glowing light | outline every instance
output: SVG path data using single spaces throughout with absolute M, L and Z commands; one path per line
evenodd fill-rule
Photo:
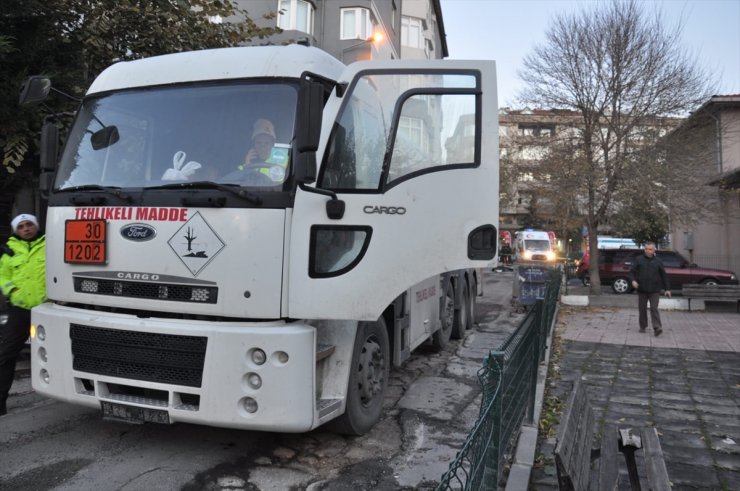
M 379 32 L 374 32 L 371 38 L 372 42 L 377 43 L 379 43 L 383 41 L 384 37 L 383 33 Z

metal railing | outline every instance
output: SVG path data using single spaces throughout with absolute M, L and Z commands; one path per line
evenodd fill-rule
M 534 405 L 539 363 L 543 360 L 550 329 L 553 323 L 561 280 L 560 272 L 552 269 L 543 299 L 538 300 L 519 325 L 497 350 L 489 352 L 477 374 L 482 387 L 481 411 L 474 426 L 448 470 L 441 478 L 436 490 L 486 490 L 497 489 L 506 455 L 511 451 L 524 421 L 532 422 L 534 417 Z

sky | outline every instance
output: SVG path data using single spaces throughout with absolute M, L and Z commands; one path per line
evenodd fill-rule
M 522 85 L 517 75 L 525 56 L 531 53 L 536 45 L 543 43 L 552 15 L 560 13 L 570 13 L 592 8 L 598 3 L 593 0 L 440 0 L 450 59 L 494 59 L 497 63 L 499 107 L 520 107 L 515 98 Z M 740 94 L 740 0 L 639 0 L 651 14 L 660 8 L 667 26 L 675 26 L 683 19 L 683 47 L 698 60 L 699 66 L 714 76 L 718 83 L 717 95 Z

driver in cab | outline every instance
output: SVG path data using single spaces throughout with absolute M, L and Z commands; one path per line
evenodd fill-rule
M 224 177 L 224 180 L 255 181 L 256 185 L 265 184 L 273 185 L 283 181 L 285 176 L 285 165 L 281 162 L 276 162 L 273 153 L 276 141 L 276 136 L 273 124 L 269 119 L 260 118 L 255 121 L 252 133 L 252 146 L 246 154 L 243 163 L 233 172 Z
M 266 119 L 258 119 L 254 124 L 252 136 L 253 147 L 246 153 L 244 165 L 239 166 L 240 171 L 248 166 L 267 162 L 270 158 L 272 150 L 276 141 L 275 131 L 272 122 Z

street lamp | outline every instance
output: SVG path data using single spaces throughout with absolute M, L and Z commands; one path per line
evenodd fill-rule
M 341 61 L 345 64 L 345 54 L 350 51 L 358 47 L 368 44 L 372 45 L 376 45 L 383 41 L 384 37 L 383 33 L 379 32 L 375 32 L 369 37 L 359 42 L 346 47 L 342 49 L 341 54 Z M 357 61 L 358 58 L 356 58 L 350 61 Z

